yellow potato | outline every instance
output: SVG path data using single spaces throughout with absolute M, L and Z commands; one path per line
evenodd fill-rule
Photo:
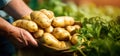
M 65 25 L 64 18 L 62 17 L 57 17 L 53 19 L 52 24 L 54 27 L 64 27 Z
M 66 26 L 66 30 L 69 32 L 70 32 L 71 35 L 75 34 L 77 29 L 78 31 L 81 27 L 78 25 L 74 25 L 72 26 Z
M 20 22 L 24 21 L 21 19 L 19 20 L 17 20 L 12 23 L 12 25 L 17 26 L 21 26 L 23 24 Z
M 50 27 L 51 23 L 51 22 L 47 16 L 41 12 L 39 11 L 35 11 L 31 13 L 31 19 L 38 24 L 38 26 L 42 27 L 40 28 L 45 28 Z
M 34 11 L 30 14 L 31 20 L 35 19 L 39 16 L 40 12 L 38 11 Z
M 65 48 L 69 47 L 66 42 L 62 41 L 60 41 L 58 48 L 64 49 Z
M 45 44 L 50 45 L 48 46 L 59 47 L 60 43 L 59 45 L 60 41 L 57 40 L 52 34 L 48 33 L 44 33 L 43 37 L 42 38 Z
M 32 21 L 26 20 L 17 20 L 11 24 L 17 27 L 19 27 L 25 29 L 30 32 L 36 32 L 38 29 L 38 27 L 36 23 Z
M 74 25 L 75 29 L 78 30 L 81 28 L 80 25 Z
M 68 47 L 69 46 L 65 43 L 67 42 L 62 41 L 58 41 L 52 34 L 48 33 L 44 33 L 43 38 L 43 39 L 46 45 L 47 43 L 48 46 L 57 47 L 55 48 L 60 48 L 60 49 Z
M 70 36 L 70 33 L 66 30 L 63 28 L 61 28 L 57 27 L 59 28 L 54 28 L 53 32 L 51 33 L 59 40 L 69 40 Z
M 53 28 L 54 30 L 53 26 L 49 26 L 51 27 L 45 28 L 45 32 L 51 33 L 52 31 L 53 33 Z
M 61 17 L 57 17 L 53 19 L 52 25 L 55 27 L 62 27 L 69 26 L 74 24 L 74 18 L 67 16 L 59 16 Z
M 73 17 L 67 16 L 62 16 L 64 17 L 65 25 L 68 26 L 73 25 L 75 21 Z
M 21 19 L 31 20 L 31 19 L 30 15 L 26 15 L 25 17 L 24 15 Z
M 52 21 L 54 17 L 54 13 L 52 11 L 44 9 L 42 9 L 39 11 L 43 13 Z
M 73 26 L 67 26 L 66 29 L 69 33 L 70 31 L 70 33 L 72 36 L 75 32 L 76 34 L 76 28 Z
M 38 31 L 33 33 L 34 38 L 41 38 L 43 36 L 44 32 L 44 30 L 42 29 L 38 29 Z
M 83 37 L 80 41 L 78 38 L 78 35 L 80 34 L 76 33 L 71 37 L 70 42 L 74 45 L 78 43 L 78 41 L 82 43 L 86 41 L 85 37 L 84 39 Z
M 75 34 L 71 37 L 71 38 L 70 42 L 75 45 L 76 44 L 77 44 L 79 40 L 78 39 L 78 35 L 80 34 L 77 33 Z

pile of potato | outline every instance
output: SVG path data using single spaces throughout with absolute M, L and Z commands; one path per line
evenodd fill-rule
M 69 46 L 66 44 L 69 43 L 72 45 L 73 45 L 77 44 L 78 40 L 78 36 L 76 35 L 80 35 L 76 33 L 76 30 L 78 30 L 82 27 L 78 24 L 76 24 L 74 18 L 69 16 L 63 16 L 55 17 L 53 12 L 49 10 L 43 9 L 39 10 L 41 11 L 33 11 L 29 16 L 25 16 L 22 18 L 13 22 L 12 24 L 17 27 L 23 28 L 24 29 L 28 31 L 32 34 L 34 38 L 39 40 L 40 42 L 49 46 L 55 47 L 58 48 L 63 49 Z

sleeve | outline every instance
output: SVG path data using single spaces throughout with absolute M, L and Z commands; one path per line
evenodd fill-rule
M 8 4 L 11 0 L 0 0 L 0 9 L 1 9 Z

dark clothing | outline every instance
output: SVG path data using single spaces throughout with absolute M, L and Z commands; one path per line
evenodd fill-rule
M 13 56 L 14 53 L 15 55 L 15 49 L 13 45 L 12 46 L 11 42 L 9 42 L 8 38 L 7 40 L 5 36 L 1 36 L 0 34 L 0 56 Z M 13 23 L 13 18 L 12 18 L 5 13 L 5 12 L 0 10 L 0 17 L 2 17 L 6 20 L 11 23 L 12 21 Z M 11 0 L 0 0 L 0 9 L 1 9 L 8 4 Z
M 0 0 L 0 9 L 7 5 L 11 0 Z
M 15 49 L 13 45 L 9 42 L 10 41 L 5 38 L 7 37 L 1 36 L 0 37 L 0 56 L 13 56 L 11 55 L 15 54 Z

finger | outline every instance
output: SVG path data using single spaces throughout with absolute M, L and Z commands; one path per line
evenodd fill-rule
M 20 37 L 24 45 L 25 43 L 25 46 L 28 46 L 28 43 L 26 39 L 24 38 L 27 36 L 23 36 L 25 35 L 21 32 L 23 31 L 20 31 Z
M 34 46 L 36 46 L 37 48 L 38 44 L 37 42 L 33 37 L 29 37 L 31 38 L 27 41 Z
M 34 46 L 38 46 L 37 42 L 32 36 L 30 33 L 26 31 L 26 33 L 24 33 L 24 35 L 26 38 L 28 43 Z

